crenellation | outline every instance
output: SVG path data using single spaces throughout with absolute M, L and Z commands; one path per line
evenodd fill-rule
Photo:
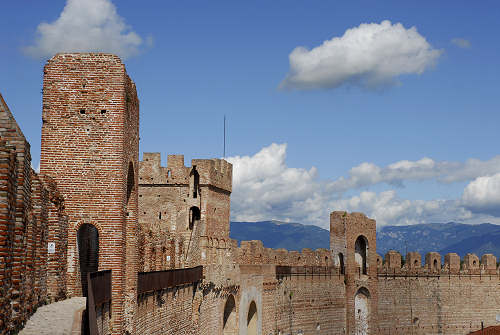
M 407 270 L 417 271 L 422 268 L 422 258 L 419 252 L 408 252 L 406 256 L 405 262 L 405 266 Z
M 386 253 L 385 258 L 385 268 L 392 271 L 392 270 L 399 271 L 401 270 L 402 264 L 402 259 L 401 254 L 397 251 L 393 250 L 391 250 Z
M 489 274 L 496 274 L 497 272 L 497 261 L 496 257 L 492 254 L 484 254 L 481 258 L 481 270 Z
M 469 272 L 470 273 L 479 273 L 480 269 L 480 264 L 479 259 L 476 255 L 472 253 L 468 253 L 464 258 L 463 268 Z
M 441 267 L 441 256 L 439 253 L 435 252 L 428 252 L 425 257 L 425 268 L 430 272 L 436 273 L 440 273 L 442 268 Z
M 445 256 L 445 262 L 444 269 L 450 273 L 455 274 L 459 273 L 461 269 L 461 261 L 459 255 L 456 253 L 447 253 Z

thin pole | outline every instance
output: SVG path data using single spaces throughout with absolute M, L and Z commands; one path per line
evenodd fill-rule
M 223 154 L 223 158 L 227 157 L 226 156 L 226 117 L 224 114 L 224 141 Z

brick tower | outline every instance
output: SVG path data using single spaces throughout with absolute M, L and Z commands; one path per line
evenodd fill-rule
M 377 289 L 377 265 L 376 242 L 376 221 L 368 218 L 363 213 L 350 213 L 338 211 L 330 213 L 330 248 L 335 260 L 336 264 L 340 266 L 345 279 L 346 309 L 346 334 L 376 334 L 377 328 L 377 308 L 378 304 Z
M 132 319 L 136 306 L 137 266 L 137 193 L 139 126 L 139 105 L 135 85 L 126 73 L 125 66 L 116 55 L 95 53 L 73 53 L 69 54 L 58 54 L 48 61 L 44 69 L 41 155 L 40 172 L 53 178 L 57 183 L 65 200 L 65 205 L 69 220 L 68 227 L 68 292 L 70 296 L 85 295 L 85 281 L 80 281 L 87 272 L 112 269 L 112 333 L 134 332 Z
M 193 159 L 190 167 L 184 166 L 184 155 L 168 155 L 167 166 L 162 168 L 160 153 L 144 153 L 143 159 L 140 163 L 139 182 L 139 202 L 141 210 L 139 217 L 139 224 L 141 232 L 140 252 L 141 262 L 144 271 L 149 271 L 190 267 L 213 262 L 214 258 L 202 249 L 209 244 L 224 248 L 229 241 L 230 196 L 232 181 L 232 165 L 225 160 L 215 159 Z

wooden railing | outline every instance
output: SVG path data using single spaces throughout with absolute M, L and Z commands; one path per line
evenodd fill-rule
M 328 266 L 276 266 L 276 278 L 279 279 L 287 278 L 297 276 L 308 277 L 308 276 L 312 277 L 323 276 L 325 277 L 339 274 L 338 269 L 334 267 Z
M 111 269 L 102 271 L 87 273 L 87 297 L 85 318 L 83 334 L 98 335 L 96 311 L 96 307 L 98 307 L 105 303 L 111 303 Z
M 193 268 L 179 269 L 149 272 L 142 272 L 138 273 L 138 285 L 137 294 L 140 295 L 148 292 L 160 290 L 173 287 L 197 282 L 203 280 L 203 266 L 198 266 Z

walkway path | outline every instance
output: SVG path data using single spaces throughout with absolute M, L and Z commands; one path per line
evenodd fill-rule
M 70 299 L 64 300 L 47 305 L 39 307 L 35 313 L 28 320 L 23 330 L 20 331 L 19 335 L 55 335 L 72 334 L 72 330 L 74 318 L 78 311 L 85 308 L 86 298 L 79 297 L 75 297 Z M 76 334 L 80 334 L 80 329 L 77 329 Z M 80 320 L 76 321 L 80 324 Z

